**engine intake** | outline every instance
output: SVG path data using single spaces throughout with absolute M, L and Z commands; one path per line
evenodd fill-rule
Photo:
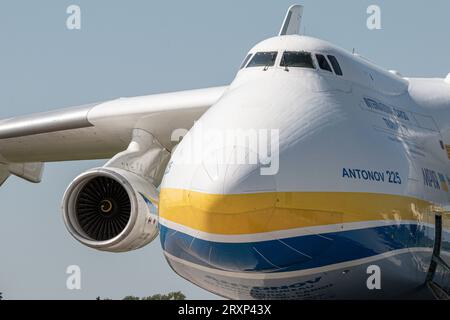
M 76 218 L 82 230 L 91 238 L 98 241 L 103 241 L 111 239 L 118 235 L 124 230 L 130 219 L 131 213 L 131 204 L 130 199 L 124 187 L 114 179 L 108 177 L 100 176 L 92 179 L 85 184 L 81 189 L 75 204 L 76 212 Z
M 126 170 L 113 168 L 98 168 L 87 171 L 76 178 L 68 187 L 63 198 L 63 215 L 66 226 L 72 235 L 83 244 L 96 249 L 115 252 L 128 251 L 142 247 L 152 241 L 158 235 L 158 217 L 157 210 L 158 192 L 152 184 L 143 178 Z

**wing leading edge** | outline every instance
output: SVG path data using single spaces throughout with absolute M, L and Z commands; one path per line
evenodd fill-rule
M 0 164 L 23 163 L 35 163 L 56 161 L 110 158 L 127 147 L 132 137 L 132 131 L 136 128 L 143 129 L 151 133 L 169 152 L 174 144 L 170 139 L 171 133 L 177 128 L 190 129 L 195 121 L 225 93 L 227 86 L 209 88 L 129 98 L 122 98 L 106 102 L 64 109 L 8 119 L 0 120 Z

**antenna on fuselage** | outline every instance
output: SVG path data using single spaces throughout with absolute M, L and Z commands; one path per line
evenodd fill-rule
M 285 17 L 284 21 L 279 33 L 279 36 L 286 35 L 300 34 L 300 29 L 303 12 L 303 6 L 299 5 L 292 5 L 288 10 Z

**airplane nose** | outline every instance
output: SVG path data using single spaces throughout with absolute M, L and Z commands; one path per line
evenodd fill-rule
M 280 198 L 277 192 L 276 175 L 267 175 L 261 174 L 262 165 L 257 163 L 236 163 L 232 161 L 222 161 L 224 156 L 228 159 L 244 154 L 249 159 L 255 156 L 249 148 L 234 146 L 225 148 L 212 150 L 207 157 L 203 157 L 201 163 L 188 164 L 175 161 L 169 165 L 161 188 L 159 209 L 160 217 L 160 238 L 163 249 L 168 259 L 179 259 L 212 268 L 232 271 L 268 272 L 285 270 L 293 265 L 312 259 L 309 255 L 292 248 L 289 244 L 278 241 L 270 232 L 285 229 L 290 222 L 277 213 L 277 204 Z M 180 148 L 177 152 L 184 152 Z M 269 233 L 269 240 L 265 239 Z
M 292 266 L 311 260 L 311 246 L 303 242 L 300 244 L 288 239 L 292 234 L 292 229 L 301 225 L 303 221 L 297 210 L 292 208 L 292 201 L 289 193 L 279 193 L 277 179 L 281 180 L 286 173 L 281 166 L 283 159 L 282 148 L 279 144 L 279 128 L 283 128 L 278 111 L 274 112 L 279 106 L 273 105 L 267 95 L 262 93 L 249 100 L 244 90 L 236 89 L 212 108 L 199 120 L 178 145 L 168 165 L 161 185 L 159 209 L 161 245 L 169 261 L 179 260 L 215 269 L 244 272 L 267 272 L 289 270 Z M 272 116 L 261 116 L 262 109 Z

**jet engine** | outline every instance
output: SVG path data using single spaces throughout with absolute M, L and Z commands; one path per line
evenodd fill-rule
M 65 192 L 62 205 L 64 221 L 67 228 L 74 238 L 85 245 L 102 251 L 119 252 L 129 251 L 140 248 L 151 242 L 158 234 L 158 218 L 157 205 L 159 196 L 155 187 L 147 180 L 129 171 L 117 168 L 102 167 L 90 170 L 75 178 Z

